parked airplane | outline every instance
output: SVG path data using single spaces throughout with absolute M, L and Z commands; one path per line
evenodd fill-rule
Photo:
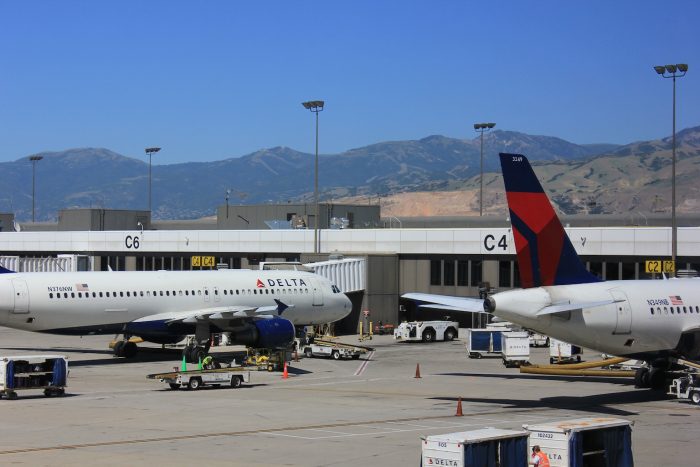
M 468 311 L 484 311 L 555 338 L 606 353 L 645 361 L 649 365 L 639 369 L 635 377 L 637 387 L 663 388 L 668 371 L 676 366 L 678 359 L 700 360 L 700 279 L 690 279 L 602 281 L 586 270 L 564 230 L 526 157 L 521 155 L 501 153 L 500 157 L 516 250 L 522 288 L 496 293 L 484 300 L 415 293 L 404 294 L 406 298 Z
M 189 345 L 184 353 L 188 361 L 195 362 L 203 355 L 211 333 L 230 332 L 234 343 L 257 347 L 282 347 L 292 342 L 295 336 L 295 327 L 333 322 L 343 318 L 352 310 L 351 302 L 339 288 L 323 277 L 309 272 L 273 270 L 227 270 L 205 271 L 32 273 L 15 273 L 2 268 L 5 274 L 0 274 L 0 325 L 23 330 L 67 335 L 106 334 L 123 334 L 125 338 L 114 346 L 115 356 L 133 357 L 137 351 L 136 344 L 128 340 L 132 335 L 154 343 L 176 343 L 191 333 L 195 335 L 196 345 Z

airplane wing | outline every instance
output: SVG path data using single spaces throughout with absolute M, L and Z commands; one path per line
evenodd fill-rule
M 469 312 L 484 312 L 484 300 L 475 298 L 460 297 L 421 293 L 406 293 L 400 297 L 418 302 L 420 307 L 445 309 L 454 311 Z
M 234 306 L 212 307 L 194 310 L 169 312 L 150 315 L 134 320 L 135 323 L 154 322 L 163 322 L 170 324 L 179 322 L 189 324 L 195 324 L 199 321 L 204 321 L 227 320 L 239 318 L 260 319 L 268 319 L 278 316 L 282 316 L 283 312 L 293 306 L 287 305 L 276 299 L 277 305 L 257 307 Z
M 552 314 L 562 313 L 571 311 L 597 307 L 614 303 L 621 301 L 622 300 L 617 300 L 609 299 L 609 300 L 586 302 L 565 303 L 553 304 L 543 308 L 536 313 L 537 316 Z

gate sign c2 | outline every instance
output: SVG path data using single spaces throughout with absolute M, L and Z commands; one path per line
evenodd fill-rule
M 659 274 L 664 273 L 675 273 L 675 264 L 673 260 L 646 260 L 645 263 L 645 273 L 657 273 Z

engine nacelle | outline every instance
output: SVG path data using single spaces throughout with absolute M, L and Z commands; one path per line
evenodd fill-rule
M 295 335 L 295 329 L 293 324 L 289 320 L 282 318 L 274 318 L 270 319 L 264 319 L 255 321 L 241 329 L 231 333 L 232 344 L 243 345 L 256 348 L 276 348 L 287 347 L 293 342 Z

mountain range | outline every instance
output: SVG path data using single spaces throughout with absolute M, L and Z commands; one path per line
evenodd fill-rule
M 538 164 L 536 169 L 561 212 L 628 212 L 632 210 L 660 210 L 670 197 L 671 138 L 620 145 L 606 144 L 578 145 L 555 137 L 529 135 L 512 131 L 497 130 L 484 134 L 485 205 L 488 213 L 504 211 L 502 182 L 498 182 L 498 152 L 523 153 Z M 388 203 L 405 193 L 428 193 L 478 190 L 480 166 L 480 138 L 466 140 L 434 135 L 419 140 L 383 142 L 334 154 L 319 155 L 319 188 L 321 201 L 360 200 L 379 196 Z M 220 161 L 154 165 L 152 179 L 153 219 L 190 219 L 213 215 L 217 206 L 224 204 L 228 189 L 231 205 L 313 200 L 314 155 L 283 147 L 276 147 Z M 145 161 L 120 155 L 105 148 L 83 148 L 37 154 L 44 158 L 36 164 L 36 221 L 56 220 L 59 210 L 80 207 L 97 207 L 115 209 L 148 209 L 148 165 Z M 12 162 L 0 163 L 0 211 L 14 212 L 19 221 L 31 220 L 32 190 L 32 167 L 28 156 Z M 692 183 L 700 174 L 700 144 L 700 126 L 683 130 L 677 136 L 679 211 L 697 212 L 700 196 Z M 478 213 L 478 196 L 468 202 L 458 201 L 468 213 Z

